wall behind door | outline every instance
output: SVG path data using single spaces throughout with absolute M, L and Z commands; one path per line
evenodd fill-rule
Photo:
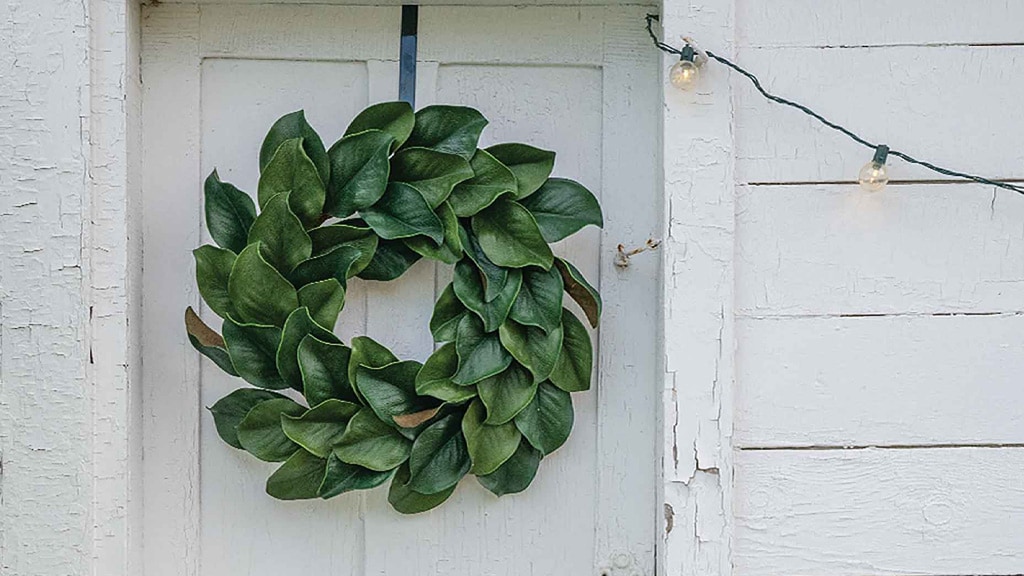
M 853 573 L 1004 574 L 1024 572 L 1024 385 L 1024 197 L 990 187 L 952 182 L 896 160 L 889 167 L 896 181 L 877 194 L 864 193 L 852 182 L 872 152 L 822 128 L 797 112 L 767 103 L 746 83 L 734 78 L 736 215 L 735 282 L 736 330 L 734 564 L 737 574 Z M 1000 2 L 828 2 L 739 0 L 736 4 L 736 59 L 766 81 L 769 89 L 808 104 L 872 139 L 944 165 L 1006 179 L 1024 178 L 1024 111 L 1018 103 L 1024 67 L 1024 32 L 1008 23 L 1024 19 L 1024 5 Z

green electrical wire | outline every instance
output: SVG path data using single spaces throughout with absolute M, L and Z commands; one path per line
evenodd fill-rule
M 843 134 L 859 144 L 876 151 L 880 150 L 884 145 L 873 143 L 850 130 L 828 119 L 804 105 L 773 94 L 764 89 L 760 81 L 755 75 L 729 60 L 710 51 L 703 51 L 708 57 L 724 65 L 747 78 L 764 98 L 770 101 L 796 109 L 817 120 L 827 127 Z M 1024 187 L 946 168 L 913 157 L 903 152 L 890 148 L 887 155 L 897 157 L 909 163 L 921 166 L 934 172 L 945 175 L 1013 191 L 1024 195 Z M 655 46 L 662 51 L 693 61 L 694 48 L 688 44 L 681 49 L 669 45 L 659 40 L 652 28 L 653 22 L 659 20 L 659 15 L 650 14 L 646 16 L 646 28 Z

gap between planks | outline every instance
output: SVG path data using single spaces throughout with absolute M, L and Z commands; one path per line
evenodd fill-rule
M 811 44 L 803 45 L 798 44 L 790 45 L 755 44 L 738 45 L 738 50 L 775 50 L 798 49 L 839 50 L 846 50 L 890 48 L 945 48 L 949 47 L 968 48 L 1002 48 L 1007 47 L 1014 48 L 1024 46 L 1024 42 L 983 43 L 965 42 L 945 42 L 901 43 L 896 42 L 892 43 L 862 44 L 832 44 L 815 45 Z
M 852 185 L 859 185 L 859 181 L 849 180 L 828 180 L 814 181 L 809 180 L 805 181 L 764 181 L 738 182 L 736 186 L 759 187 L 788 186 Z M 923 179 L 901 180 L 891 180 L 885 187 L 912 185 L 956 185 L 987 186 L 991 185 L 960 178 L 951 177 L 947 179 Z M 1024 178 L 1003 178 L 995 177 L 989 179 L 1004 183 L 1024 183 Z M 866 149 L 866 154 L 870 155 L 870 151 Z M 882 194 L 884 190 L 876 193 Z
M 937 449 L 1024 449 L 1024 443 L 948 443 L 944 444 L 883 444 L 861 445 L 809 445 L 801 446 L 797 445 L 787 446 L 735 446 L 734 449 L 738 451 L 851 451 L 878 450 L 914 450 Z
M 780 313 L 776 314 L 769 313 L 761 314 L 739 310 L 735 312 L 736 319 L 751 320 L 779 320 L 802 319 L 827 319 L 850 318 L 920 318 L 943 317 L 1015 317 L 1024 315 L 1024 311 L 999 311 L 927 312 L 855 313 L 787 314 Z

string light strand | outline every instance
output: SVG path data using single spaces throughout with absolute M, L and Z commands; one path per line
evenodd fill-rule
M 825 126 L 846 136 L 855 142 L 875 151 L 874 156 L 861 172 L 860 179 L 862 186 L 870 190 L 880 189 L 888 180 L 885 171 L 885 161 L 888 156 L 893 156 L 943 175 L 1009 190 L 1024 195 L 1024 187 L 946 168 L 918 159 L 898 150 L 891 149 L 884 145 L 871 142 L 849 129 L 830 120 L 806 106 L 768 92 L 756 76 L 728 59 L 710 51 L 703 50 L 707 57 L 725 66 L 747 78 L 755 88 L 765 99 L 797 110 L 813 118 Z M 679 57 L 681 61 L 694 62 L 695 48 L 688 43 L 682 49 L 674 47 L 660 40 L 653 30 L 653 22 L 659 20 L 659 15 L 650 14 L 646 15 L 646 28 L 655 46 L 662 51 Z

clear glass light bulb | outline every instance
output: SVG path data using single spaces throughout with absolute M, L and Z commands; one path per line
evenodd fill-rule
M 681 59 L 670 68 L 669 75 L 670 83 L 676 88 L 682 90 L 691 90 L 696 84 L 699 78 L 699 69 L 693 61 Z
M 859 184 L 865 191 L 874 192 L 881 190 L 889 182 L 886 165 L 873 160 L 865 165 L 859 172 Z

